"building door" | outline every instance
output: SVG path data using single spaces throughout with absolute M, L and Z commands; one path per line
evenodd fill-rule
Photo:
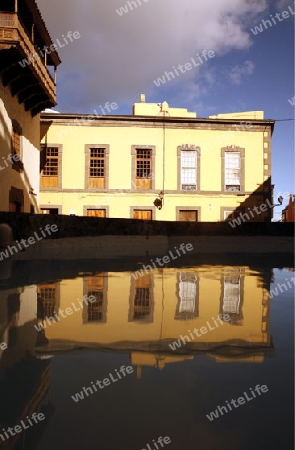
M 198 222 L 198 211 L 196 210 L 180 210 L 179 213 L 179 221 L 192 222 Z

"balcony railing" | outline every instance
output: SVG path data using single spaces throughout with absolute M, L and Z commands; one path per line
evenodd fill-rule
M 56 87 L 52 77 L 46 66 L 39 56 L 34 60 L 33 55 L 37 53 L 32 42 L 18 18 L 18 14 L 14 13 L 0 12 L 0 47 L 9 48 L 9 45 L 18 45 L 23 50 L 20 53 L 20 62 L 23 58 L 30 59 L 31 63 L 30 64 L 46 94 L 52 102 L 56 103 Z M 25 53 L 23 57 L 21 57 L 21 53 Z

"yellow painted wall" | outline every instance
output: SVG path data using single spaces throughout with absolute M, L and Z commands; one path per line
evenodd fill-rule
M 25 111 L 24 104 L 19 104 L 17 96 L 12 97 L 9 87 L 4 87 L 0 79 L 0 166 L 4 169 L 0 171 L 0 211 L 9 211 L 9 193 L 11 186 L 24 191 L 24 212 L 30 212 L 30 204 L 34 206 L 36 212 L 38 212 L 39 191 L 40 147 L 40 116 L 38 115 L 32 118 L 30 111 Z M 24 165 L 24 171 L 20 173 L 12 169 L 11 164 L 7 167 L 5 163 L 9 154 L 11 154 L 12 119 L 16 120 L 22 129 L 21 144 L 21 159 Z M 37 196 L 33 196 L 29 194 L 29 188 L 33 188 Z

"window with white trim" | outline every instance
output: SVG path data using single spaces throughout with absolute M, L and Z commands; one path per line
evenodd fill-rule
M 241 191 L 241 152 L 234 152 L 225 152 L 225 191 L 232 192 Z
M 189 151 L 182 150 L 181 153 L 181 190 L 197 190 L 197 152 L 189 150 Z

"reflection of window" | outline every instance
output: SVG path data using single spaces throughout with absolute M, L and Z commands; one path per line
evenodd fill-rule
M 226 313 L 232 313 L 237 314 L 239 313 L 240 301 L 240 278 L 238 277 L 226 277 L 224 281 L 224 285 L 223 308 L 223 312 Z
M 136 281 L 132 277 L 131 294 L 131 304 L 129 314 L 129 321 L 152 321 L 153 306 L 152 283 L 152 276 L 147 274 L 138 278 Z
M 83 315 L 84 319 L 84 322 L 90 323 L 97 322 L 106 322 L 107 304 L 107 277 L 105 273 L 100 273 L 96 275 L 85 278 L 85 283 L 84 294 L 89 298 L 90 296 L 95 297 L 95 301 L 91 302 L 84 306 L 84 311 Z
M 53 317 L 56 311 L 57 314 L 57 306 L 58 308 L 57 301 L 59 296 L 58 293 L 57 284 L 50 284 L 46 285 L 38 285 L 38 308 L 37 317 L 43 321 L 46 317 Z
M 222 282 L 222 289 L 221 298 L 220 313 L 222 316 L 226 314 L 230 316 L 230 323 L 234 325 L 242 325 L 242 321 L 243 317 L 242 312 L 242 277 L 238 274 L 233 273 L 224 275 Z
M 178 275 L 178 283 L 177 287 L 178 301 L 175 317 L 175 320 L 191 320 L 198 316 L 198 280 L 195 274 L 190 272 L 180 272 Z

